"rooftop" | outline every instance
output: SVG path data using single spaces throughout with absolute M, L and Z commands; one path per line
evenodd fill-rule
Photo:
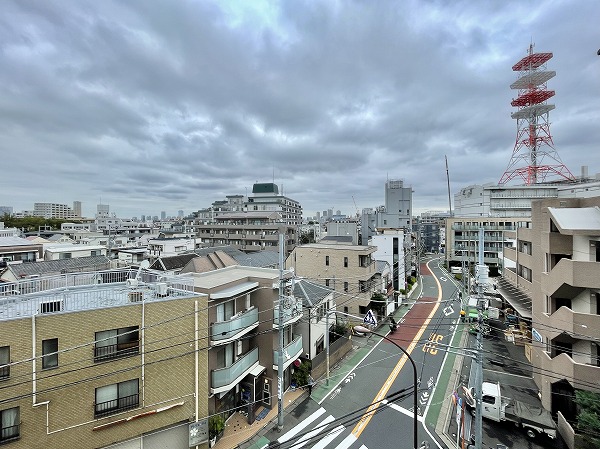
M 549 207 L 548 210 L 557 227 L 565 234 L 597 234 L 600 229 L 600 207 L 568 208 L 555 208 Z
M 132 270 L 104 271 L 68 274 L 25 280 L 12 283 L 0 283 L 0 321 L 25 318 L 41 314 L 65 313 L 130 305 L 143 302 L 161 301 L 199 296 L 193 289 L 193 282 L 190 276 L 167 277 L 160 273 Z

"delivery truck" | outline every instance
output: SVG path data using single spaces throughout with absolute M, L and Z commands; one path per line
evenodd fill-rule
M 498 422 L 506 421 L 513 422 L 522 428 L 529 438 L 534 438 L 539 435 L 544 434 L 553 439 L 556 438 L 557 430 L 556 425 L 550 413 L 542 407 L 526 403 L 501 396 L 501 390 L 500 383 L 483 382 L 482 387 L 482 417 Z M 475 408 L 475 389 L 471 386 L 465 396 L 465 402 L 474 414 Z

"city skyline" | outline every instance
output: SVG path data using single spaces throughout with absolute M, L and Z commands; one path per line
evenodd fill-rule
M 0 29 L 4 45 L 0 57 L 0 97 L 3 165 L 0 204 L 29 211 L 35 202 L 83 203 L 83 215 L 93 215 L 96 204 L 107 203 L 118 217 L 195 211 L 229 195 L 248 194 L 255 182 L 276 182 L 282 194 L 301 202 L 305 217 L 331 207 L 346 214 L 383 204 L 385 180 L 402 180 L 414 190 L 414 212 L 448 209 L 445 160 L 447 155 L 452 195 L 465 186 L 499 181 L 510 160 L 517 132 L 510 102 L 518 94 L 509 87 L 517 77 L 510 67 L 526 55 L 531 42 L 536 52 L 553 52 L 547 68 L 557 73 L 548 83 L 556 108 L 549 113 L 553 139 L 561 159 L 575 176 L 587 165 L 591 176 L 600 172 L 600 107 L 600 57 L 596 56 L 600 34 L 594 18 L 600 16 L 600 3 L 585 0 L 532 3 L 518 2 L 367 2 L 158 2 L 6 3 Z

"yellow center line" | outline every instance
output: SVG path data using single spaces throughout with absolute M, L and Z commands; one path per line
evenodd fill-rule
M 366 411 L 353 429 L 352 434 L 358 439 L 367 426 L 374 415 L 381 402 L 385 397 L 408 359 L 404 353 L 396 365 Z M 442 291 L 441 284 L 430 269 L 431 274 L 436 282 L 438 289 L 438 293 L 437 302 L 412 341 L 406 350 L 410 355 L 416 346 L 425 330 L 439 307 L 440 302 L 442 295 Z M 429 269 L 429 262 L 426 264 Z M 416 390 L 413 394 L 417 394 Z

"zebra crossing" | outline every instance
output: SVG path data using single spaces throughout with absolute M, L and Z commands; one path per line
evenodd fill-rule
M 349 449 L 353 444 L 357 442 L 357 438 L 351 433 L 343 437 L 345 426 L 340 425 L 328 430 L 329 425 L 336 419 L 331 415 L 326 413 L 325 409 L 322 407 L 299 423 L 279 438 L 278 437 L 277 442 L 282 443 L 293 441 L 293 445 L 284 447 L 291 449 L 299 449 L 305 447 L 315 449 Z M 369 449 L 364 445 L 360 445 L 355 449 Z

